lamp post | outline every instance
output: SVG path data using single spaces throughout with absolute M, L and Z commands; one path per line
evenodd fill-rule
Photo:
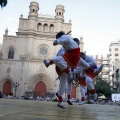
M 26 86 L 27 82 L 25 82 L 24 85 L 24 94 L 25 96 Z
M 16 92 L 18 87 L 19 87 L 20 84 L 17 82 L 14 83 L 15 91 L 15 95 L 16 97 Z

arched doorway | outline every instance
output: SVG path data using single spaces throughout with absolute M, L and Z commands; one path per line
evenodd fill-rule
M 35 97 L 40 96 L 41 97 L 45 97 L 46 95 L 46 86 L 44 82 L 41 81 L 39 82 L 35 85 L 34 96 Z
M 8 81 L 6 81 L 3 86 L 3 91 L 2 91 L 4 95 L 10 95 L 11 91 L 11 83 Z
M 72 98 L 76 98 L 76 87 L 74 86 L 72 86 L 71 96 Z

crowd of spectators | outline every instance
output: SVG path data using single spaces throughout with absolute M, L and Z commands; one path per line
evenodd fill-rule
M 12 94 L 8 95 L 5 95 L 1 93 L 1 90 L 0 92 L 0 98 L 11 99 L 19 99 L 30 100 L 45 101 L 50 101 L 57 102 L 58 101 L 57 97 L 53 96 L 55 97 L 48 97 L 50 96 L 43 97 L 39 96 L 35 97 L 31 96 L 22 96 L 16 95 L 16 96 Z M 101 100 L 97 99 L 99 100 L 95 103 L 93 104 L 105 105 L 111 105 L 120 106 L 120 101 L 114 101 L 107 99 L 99 99 Z M 74 103 L 78 103 L 80 101 L 78 99 L 72 98 L 72 102 Z M 66 102 L 68 100 L 65 98 L 63 98 L 63 102 Z M 94 103 L 92 102 L 86 102 L 86 104 L 92 104 Z

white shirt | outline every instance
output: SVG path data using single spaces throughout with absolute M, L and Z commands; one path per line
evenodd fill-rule
M 60 56 L 64 54 L 65 52 L 65 50 L 62 46 L 57 53 L 57 56 Z
M 66 51 L 77 48 L 79 47 L 75 41 L 70 37 L 67 35 L 62 35 L 62 36 L 54 41 L 55 43 L 57 40 L 57 43 L 62 45 L 64 47 L 65 51 Z

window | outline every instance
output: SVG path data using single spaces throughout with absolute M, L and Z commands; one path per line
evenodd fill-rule
M 52 23 L 50 26 L 50 32 L 53 32 L 54 30 L 54 25 Z
M 14 49 L 11 47 L 9 50 L 8 55 L 8 59 L 13 59 L 14 57 Z
M 120 59 L 115 59 L 115 61 L 119 60 Z
M 115 56 L 119 56 L 118 52 L 117 54 L 116 52 Z
M 115 51 L 118 51 L 118 48 L 115 48 Z
M 109 52 L 111 52 L 111 49 L 109 49 Z
M 37 29 L 38 31 L 42 31 L 42 24 L 40 23 L 38 23 Z
M 43 31 L 48 31 L 48 25 L 46 24 L 44 24 Z

